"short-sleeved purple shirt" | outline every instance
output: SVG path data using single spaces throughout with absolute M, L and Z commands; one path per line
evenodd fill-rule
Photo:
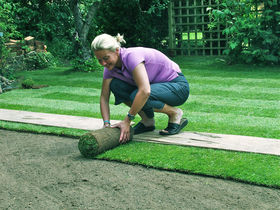
M 120 48 L 120 58 L 122 61 L 122 69 L 115 68 L 111 70 L 104 68 L 103 78 L 106 79 L 113 78 L 117 78 L 126 82 L 132 85 L 136 85 L 136 83 L 134 82 L 132 73 L 137 65 L 143 62 L 145 66 L 148 76 L 150 83 L 155 83 L 166 82 L 170 81 L 174 79 L 178 76 L 177 72 L 181 72 L 179 66 L 165 55 L 159 51 L 151 48 L 137 47 L 131 48 Z

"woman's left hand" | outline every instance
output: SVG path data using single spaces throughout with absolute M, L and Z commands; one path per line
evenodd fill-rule
M 125 142 L 129 141 L 130 137 L 130 123 L 125 120 L 123 121 L 122 121 L 118 123 L 111 126 L 112 127 L 116 127 L 120 128 L 120 137 L 119 142 L 122 143 L 127 143 Z

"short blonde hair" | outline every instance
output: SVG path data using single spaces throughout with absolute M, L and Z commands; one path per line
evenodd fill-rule
M 126 42 L 123 37 L 123 35 L 120 35 L 118 32 L 117 36 L 114 37 L 108 34 L 103 34 L 99 35 L 93 40 L 91 44 L 91 48 L 93 51 L 100 50 L 108 50 L 115 51 L 116 49 L 121 47 L 121 43 L 126 43 Z

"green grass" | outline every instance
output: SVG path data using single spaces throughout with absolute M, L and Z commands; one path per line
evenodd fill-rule
M 175 61 L 180 65 L 190 84 L 190 97 L 184 105 L 180 106 L 184 111 L 184 115 L 189 118 L 190 124 L 183 130 L 216 133 L 255 136 L 280 139 L 280 66 L 273 67 L 236 65 L 229 66 L 224 64 L 220 58 L 200 57 L 176 57 Z M 120 161 L 133 164 L 139 164 L 151 167 L 203 175 L 218 177 L 280 188 L 280 157 L 276 156 L 187 147 L 135 142 L 123 145 L 100 155 L 96 158 Z M 102 71 L 88 73 L 82 72 L 73 72 L 70 67 L 58 67 L 37 71 L 26 71 L 18 73 L 18 77 L 32 78 L 36 84 L 48 85 L 48 87 L 40 89 L 17 89 L 0 95 L 0 108 L 52 113 L 101 118 L 99 107 L 99 97 L 102 79 Z M 66 129 L 7 122 L 0 121 L 0 127 L 5 129 L 31 131 L 78 137 L 86 132 L 75 129 Z M 125 105 L 113 106 L 113 97 L 110 98 L 112 119 L 122 120 L 128 109 Z M 167 116 L 156 113 L 156 123 L 157 129 L 165 128 L 167 121 Z
M 160 169 L 172 170 L 185 173 L 200 174 L 250 183 L 279 188 L 280 186 L 280 171 L 279 167 L 280 161 L 279 157 L 275 156 L 255 154 L 225 151 L 210 149 L 204 149 L 192 147 L 188 147 L 169 145 L 165 145 L 137 142 L 132 142 L 132 143 L 124 145 L 113 150 L 110 150 L 98 156 L 99 159 L 118 160 L 125 163 L 138 164 Z

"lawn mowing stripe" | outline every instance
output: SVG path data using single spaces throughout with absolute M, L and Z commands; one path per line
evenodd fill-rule
M 28 99 L 30 98 L 25 99 L 27 98 L 24 99 L 16 102 L 14 101 L 0 100 L 0 107 L 7 107 L 7 105 L 20 105 L 24 106 L 37 107 L 42 109 L 41 113 L 42 111 L 43 113 L 45 109 L 51 110 L 49 109 L 62 110 L 85 111 L 91 111 L 95 112 L 100 113 L 100 104 L 98 103 L 90 103 L 92 104 L 87 103 L 75 102 L 71 101 L 57 100 L 53 100 L 36 98 L 32 98 L 32 100 Z M 111 106 L 110 110 L 111 110 L 112 114 L 123 114 L 128 112 L 128 108 L 124 105 L 119 105 L 121 106 Z
M 187 76 L 187 75 L 191 76 L 212 77 L 236 78 L 243 79 L 255 80 L 256 79 L 265 80 L 269 81 L 271 79 L 273 80 L 278 83 L 280 81 L 276 81 L 274 80 L 280 79 L 280 77 L 279 73 L 280 69 L 279 67 L 277 68 L 269 67 L 265 70 L 264 68 L 261 68 L 261 70 L 256 70 L 252 71 L 248 69 L 248 66 L 244 65 L 244 68 L 240 70 L 234 69 L 231 67 L 227 66 L 223 66 L 220 68 L 216 68 L 200 67 L 192 69 L 193 68 L 186 67 L 188 68 L 181 67 L 182 72 Z
M 78 94 L 92 96 L 99 96 L 100 94 L 101 89 L 99 88 L 90 88 L 80 87 L 70 88 L 66 86 L 50 86 L 49 89 L 49 91 L 54 92 L 58 92 L 65 93 Z
M 265 94 L 257 92 L 247 92 L 249 93 L 243 92 L 237 92 L 222 90 L 218 90 L 212 89 L 214 90 L 207 89 L 203 90 L 191 89 L 190 92 L 190 94 L 199 95 L 212 95 L 213 97 L 217 96 L 221 96 L 234 98 L 247 99 L 273 100 L 278 101 L 280 97 L 279 94 L 273 94 L 267 93 Z
M 81 79 L 78 81 L 74 82 L 63 77 L 61 78 L 53 77 L 52 79 L 48 78 L 48 80 L 44 79 L 39 79 L 39 78 L 34 81 L 36 81 L 35 83 L 43 84 L 46 85 L 55 86 L 58 84 L 63 84 L 63 86 L 69 87 L 92 88 L 97 87 L 95 86 L 101 87 L 102 83 L 102 80 L 99 79 L 97 82 L 93 81 L 85 81 L 82 79 Z
M 280 97 L 280 95 L 279 88 L 274 88 L 260 87 L 243 85 L 239 85 L 233 84 L 235 85 L 229 85 L 228 83 L 222 84 L 221 83 L 217 84 L 212 84 L 206 83 L 208 84 L 203 83 L 199 84 L 200 83 L 191 83 L 190 86 L 191 86 L 191 90 L 197 90 L 201 91 L 206 90 L 218 90 L 230 92 L 238 92 L 242 94 L 246 94 L 250 93 L 254 94 L 256 93 L 269 94 L 274 94 L 279 97 Z
M 257 107 L 251 108 L 253 107 L 239 106 L 235 106 L 235 104 L 231 106 L 229 105 L 212 104 L 201 103 L 193 101 L 189 101 L 187 105 L 183 106 L 184 108 L 190 112 L 196 112 L 196 111 L 208 113 L 221 113 L 225 114 L 234 113 L 238 115 L 261 117 L 279 118 L 280 114 L 279 110 L 275 109 L 264 109 L 261 107 L 255 106 Z
M 54 78 L 49 77 L 48 80 L 43 79 L 39 79 L 39 78 L 34 81 L 41 83 L 42 84 L 46 84 L 54 86 L 58 84 L 63 84 L 63 86 L 80 87 L 92 87 L 97 84 L 99 84 L 99 86 L 101 86 L 102 80 L 99 78 L 86 79 L 82 78 L 76 79 L 75 81 L 71 81 L 73 80 L 69 78 L 69 79 L 62 77 L 64 78 L 58 78 L 54 76 L 52 77 Z
M 196 76 L 198 75 L 194 76 L 186 76 L 189 82 L 192 84 L 194 83 L 199 84 L 205 85 L 206 84 L 216 84 L 227 85 L 225 86 L 232 85 L 243 86 L 254 87 L 273 88 L 280 88 L 280 84 L 279 79 L 260 79 L 244 78 L 242 79 L 234 77 L 223 77 L 225 76 L 219 77 L 215 77 L 217 76 L 211 77 Z
M 51 86 L 47 87 L 39 89 L 16 89 L 12 91 L 6 92 L 0 95 L 0 99 L 18 98 L 20 97 L 21 99 L 24 94 L 24 97 L 37 97 L 42 95 L 51 93 L 56 92 L 67 93 L 80 95 L 95 96 L 99 96 L 100 94 L 100 89 L 92 88 L 80 88 L 78 87 L 74 88 L 70 88 L 66 86 Z
M 213 133 L 233 134 L 234 135 L 254 136 L 268 138 L 280 139 L 280 129 L 277 127 L 268 127 L 264 128 L 256 126 L 247 126 L 241 125 L 233 126 L 227 121 L 220 123 L 222 122 L 211 122 L 205 121 L 203 122 L 193 121 L 189 117 L 189 123 L 187 127 L 182 130 L 187 131 L 195 131 Z
M 244 99 L 234 98 L 230 96 L 229 97 L 219 96 L 214 97 L 210 95 L 199 95 L 191 94 L 188 100 L 184 105 L 186 106 L 191 102 L 206 104 L 211 104 L 225 106 L 234 106 L 239 107 L 250 108 L 251 109 L 256 107 L 264 109 L 271 109 L 280 110 L 280 100 L 276 100 L 254 99 Z
M 255 126 L 262 128 L 268 128 L 275 127 L 279 129 L 280 131 L 280 118 L 261 117 L 249 116 L 240 115 L 228 113 L 228 114 L 219 113 L 215 113 L 195 112 L 186 112 L 185 114 L 187 115 L 191 123 L 192 122 L 199 122 L 204 123 L 202 122 L 215 123 L 226 123 L 230 122 L 230 126 L 238 126 L 236 127 L 245 126 L 247 127 L 250 126 L 256 127 Z
M 87 103 L 92 103 L 98 101 L 99 101 L 99 95 L 97 96 L 92 96 L 76 94 L 63 93 L 59 92 L 55 92 L 53 93 L 45 94 L 38 97 L 38 98 L 49 99 L 62 100 L 73 101 Z
M 100 107 L 99 103 L 91 103 L 93 104 L 77 102 L 72 101 L 60 100 L 45 99 L 39 98 L 32 98 L 32 100 L 31 101 L 28 97 L 23 99 L 15 102 L 15 101 L 4 100 L 0 99 L 0 104 L 5 104 L 24 105 L 36 107 L 60 109 L 71 110 L 94 110 L 95 112 L 99 112 Z M 245 120 L 247 118 L 252 120 L 253 122 L 264 121 L 274 120 L 279 121 L 278 119 L 274 119 L 269 117 L 262 117 L 248 116 L 232 114 L 228 113 L 229 114 L 216 113 L 218 112 L 214 113 L 207 113 L 203 116 L 211 116 L 211 114 L 215 115 L 216 117 L 219 116 L 227 116 L 225 117 L 233 116 L 238 117 L 243 116 L 241 117 Z M 120 106 L 111 106 L 111 112 L 115 114 L 117 113 L 121 114 L 125 113 L 128 109 L 129 108 L 124 105 Z M 199 113 L 205 113 L 203 112 L 191 112 L 196 114 Z
M 65 109 L 58 109 L 51 107 L 44 107 L 27 105 L 3 104 L 1 104 L 1 108 L 6 109 L 20 110 L 24 111 L 39 112 L 55 114 L 59 114 L 77 116 L 92 117 L 97 118 L 101 118 L 101 116 L 100 112 L 94 112 L 94 110 L 83 110 Z
M 69 78 L 69 81 L 81 83 L 79 82 L 83 81 L 96 83 L 100 83 L 102 80 L 103 79 L 99 77 L 95 77 L 95 75 L 90 75 L 87 77 L 85 77 L 81 79 L 82 78 Z

